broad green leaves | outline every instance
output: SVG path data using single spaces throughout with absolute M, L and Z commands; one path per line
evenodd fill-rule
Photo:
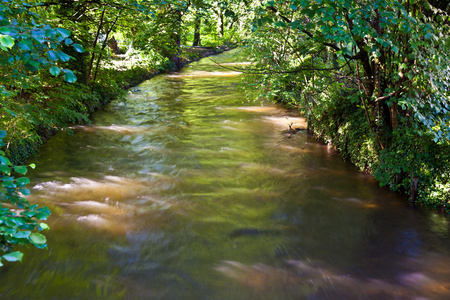
M 5 51 L 7 51 L 8 47 L 10 50 L 14 45 L 14 40 L 11 36 L 2 34 L 1 36 L 0 34 L 0 48 Z
M 40 24 L 38 15 L 30 10 L 31 4 L 24 5 L 23 3 L 12 0 L 8 0 L 0 2 L 0 51 L 2 54 L 0 57 L 0 72 L 4 74 L 13 74 L 13 76 L 8 76 L 3 79 L 7 85 L 18 85 L 22 82 L 26 82 L 30 72 L 35 73 L 43 69 L 48 69 L 53 76 L 57 76 L 61 73 L 57 71 L 59 62 L 65 63 L 69 61 L 72 57 L 58 49 L 60 45 L 71 46 L 76 52 L 84 52 L 83 46 L 75 43 L 69 38 L 71 33 L 69 30 L 62 28 L 54 28 L 47 24 Z M 74 82 L 76 78 L 73 72 L 62 77 L 69 82 Z
M 27 166 L 13 166 L 3 151 L 0 151 L 0 250 L 0 266 L 3 265 L 2 260 L 10 262 L 21 261 L 23 256 L 22 252 L 16 251 L 12 251 L 16 245 L 32 245 L 38 248 L 46 248 L 46 238 L 38 231 L 49 229 L 48 225 L 38 221 L 47 219 L 51 212 L 47 207 L 38 208 L 38 205 L 32 205 L 21 195 L 29 195 L 30 191 L 23 187 L 31 182 L 27 177 L 20 177 L 16 178 L 13 174 L 23 175 L 27 173 Z M 6 135 L 6 131 L 0 130 L 0 143 Z M 2 203 L 7 203 L 8 207 L 3 207 Z M 34 164 L 29 166 L 34 168 Z

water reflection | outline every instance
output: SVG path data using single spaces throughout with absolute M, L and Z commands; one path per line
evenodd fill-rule
M 209 61 L 202 60 L 180 73 L 158 76 L 142 84 L 125 99 L 115 101 L 94 115 L 94 125 L 74 127 L 74 135 L 59 134 L 49 140 L 35 160 L 38 168 L 30 173 L 34 189 L 29 201 L 49 206 L 52 211 L 48 235 L 49 249 L 45 251 L 26 250 L 23 264 L 9 265 L 0 269 L 0 295 L 5 299 L 344 299 L 446 299 L 449 293 L 450 273 L 447 267 L 450 262 L 449 221 L 438 214 L 407 210 L 403 197 L 388 191 L 341 159 L 331 147 L 316 143 L 303 129 L 294 134 L 287 132 L 288 127 L 306 129 L 305 120 L 277 106 L 246 106 L 236 88 L 237 75 L 221 71 Z M 241 63 L 232 52 L 214 58 L 231 66 Z

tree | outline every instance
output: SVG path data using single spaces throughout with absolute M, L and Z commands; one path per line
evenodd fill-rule
M 441 164 L 446 164 L 450 142 L 450 58 L 449 1 L 393 0 L 358 1 L 354 0 L 324 0 L 306 1 L 294 0 L 290 1 L 264 1 L 262 5 L 254 5 L 253 35 L 247 41 L 257 67 L 247 71 L 247 86 L 253 86 L 255 93 L 267 98 L 285 102 L 302 110 L 312 126 L 328 135 L 344 153 L 350 154 L 352 159 L 360 168 L 374 173 L 378 179 L 396 189 L 400 186 L 410 194 L 412 199 L 434 193 L 439 186 L 448 186 L 448 181 L 441 178 L 450 171 L 438 165 L 434 157 L 442 157 Z M 358 148 L 348 143 L 349 139 L 358 144 Z M 414 153 L 409 150 L 409 145 L 415 149 Z M 364 123 L 359 123 L 359 118 L 364 118 Z
M 361 102 L 367 114 L 367 120 L 374 131 L 379 133 L 381 148 L 385 147 L 391 133 L 398 125 L 398 119 L 402 117 L 413 117 L 427 126 L 430 131 L 434 133 L 436 142 L 450 139 L 448 107 L 449 87 L 448 75 L 449 71 L 448 15 L 441 7 L 449 7 L 442 4 L 438 7 L 427 1 L 407 1 L 387 0 L 365 1 L 333 0 L 318 1 L 267 1 L 257 10 L 258 18 L 254 24 L 261 25 L 266 24 L 285 33 L 293 30 L 298 36 L 298 42 L 291 47 L 291 55 L 306 57 L 318 50 L 323 51 L 328 50 L 344 71 L 344 66 L 353 72 L 361 91 Z M 297 46 L 309 43 L 315 44 L 312 48 Z M 306 69 L 297 71 L 314 71 L 314 65 Z M 328 71 L 337 70 L 334 66 Z M 295 71 L 295 67 L 288 72 Z

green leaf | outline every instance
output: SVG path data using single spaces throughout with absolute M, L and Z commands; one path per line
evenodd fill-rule
M 39 223 L 39 227 L 42 229 L 47 230 L 51 229 L 50 228 L 46 223 Z
M 7 132 L 4 130 L 0 130 L 0 139 L 2 139 L 7 136 Z
M 73 40 L 69 39 L 71 38 L 66 38 L 64 41 L 64 43 L 68 46 L 73 44 Z
M 69 30 L 61 28 L 56 28 L 56 30 L 61 36 L 65 38 L 69 37 L 71 32 Z
M 3 188 L 4 187 L 11 188 L 16 188 L 16 185 L 10 180 L 4 180 L 2 183 Z
M 5 174 L 10 175 L 10 170 L 11 172 L 10 168 L 5 165 L 0 165 L 0 172 L 1 172 Z
M 7 261 L 11 262 L 18 261 L 22 261 L 23 253 L 19 252 L 20 251 L 17 251 L 13 252 L 3 255 L 1 258 L 6 260 Z
M 11 33 L 11 29 L 7 27 L 0 27 L 0 34 L 7 35 L 9 35 Z
M 51 214 L 51 212 L 49 208 L 47 207 L 41 207 L 40 209 L 39 207 L 36 211 L 40 213 L 45 213 L 49 215 Z
M 33 38 L 40 43 L 44 43 L 45 41 L 45 30 L 41 29 L 36 29 L 31 32 L 32 39 Z
M 55 37 L 56 33 L 57 32 L 53 29 L 49 28 L 50 29 L 46 29 L 45 32 L 45 36 L 49 38 L 51 38 Z
M 26 68 L 31 71 L 34 72 L 38 71 L 40 67 L 39 63 L 37 61 L 33 61 L 31 60 L 29 61 L 25 64 L 25 66 Z
M 14 39 L 8 35 L 0 35 L 0 45 L 6 48 L 12 48 L 14 45 Z
M 21 239 L 22 238 L 28 238 L 30 236 L 31 232 L 29 231 L 19 231 L 12 235 L 15 238 Z
M 19 48 L 24 51 L 31 51 L 34 47 L 31 41 L 29 40 L 20 40 L 18 43 Z
M 18 178 L 15 180 L 17 184 L 20 184 L 18 185 L 23 186 L 30 183 L 30 182 L 29 178 L 25 177 L 20 177 L 22 178 Z
M 59 57 L 58 53 L 56 51 L 50 50 L 47 53 L 47 57 L 52 61 L 57 61 Z
M 64 62 L 66 62 L 70 60 L 71 58 L 72 57 L 68 55 L 61 51 L 58 51 L 57 54 L 60 60 Z
M 49 70 L 52 75 L 54 76 L 58 76 L 60 73 L 60 69 L 57 67 L 55 66 L 51 66 Z
M 0 156 L 0 164 L 10 166 L 13 164 L 9 161 L 9 159 L 3 156 Z
M 26 166 L 14 166 L 14 169 L 16 172 L 21 174 L 24 175 L 27 173 L 27 169 Z
M 30 195 L 30 190 L 26 188 L 22 188 L 19 190 L 23 195 L 27 196 Z
M 67 69 L 63 69 L 64 73 L 64 80 L 67 82 L 72 83 L 76 82 L 77 78 L 73 73 L 72 71 Z
M 75 50 L 76 51 L 80 53 L 83 53 L 85 51 L 82 45 L 74 43 L 73 45 L 72 45 Z
M 24 217 L 30 218 L 34 217 L 36 214 L 36 212 L 34 211 L 24 211 L 19 214 L 22 216 L 26 216 Z
M 29 166 L 30 168 L 35 169 L 36 165 L 33 163 L 32 162 Z
M 31 241 L 35 244 L 45 244 L 46 242 L 47 241 L 45 236 L 39 233 L 31 233 L 30 237 Z
M 37 213 L 35 217 L 39 220 L 47 220 L 48 216 L 52 214 L 51 213 L 50 211 L 47 207 L 43 207 L 36 210 Z

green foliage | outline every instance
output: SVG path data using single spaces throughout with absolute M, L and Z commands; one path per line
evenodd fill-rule
M 372 173 L 384 185 L 409 193 L 414 182 L 418 182 L 418 197 L 422 202 L 432 206 L 448 207 L 448 166 L 448 158 L 450 138 L 450 61 L 448 13 L 436 2 L 387 0 L 365 1 L 334 0 L 308 1 L 299 0 L 283 1 L 276 0 L 253 6 L 254 17 L 252 27 L 253 33 L 246 41 L 253 64 L 251 69 L 246 72 L 244 88 L 251 99 L 258 98 L 281 102 L 299 109 L 303 112 L 315 134 L 326 142 L 331 143 L 362 170 Z
M 416 177 L 418 181 L 419 198 L 422 203 L 430 207 L 437 208 L 441 208 L 449 212 L 450 204 L 449 173 L 450 175 L 450 158 L 449 145 L 439 144 L 435 143 L 433 133 L 424 134 L 426 128 L 413 128 L 402 122 L 400 128 L 394 133 L 392 145 L 389 149 L 382 150 L 379 154 L 380 162 L 374 171 L 375 178 L 380 181 L 380 185 L 388 185 L 391 189 L 400 191 L 409 192 L 413 181 Z
M 41 70 L 49 71 L 52 75 L 57 76 L 62 73 L 65 81 L 74 82 L 76 78 L 72 71 L 67 69 L 60 69 L 57 65 L 58 61 L 63 62 L 69 61 L 71 57 L 63 52 L 59 49 L 62 44 L 73 47 L 77 52 L 83 52 L 84 50 L 82 46 L 73 42 L 69 37 L 71 32 L 62 28 L 55 28 L 47 24 L 39 23 L 39 15 L 31 11 L 32 5 L 13 0 L 5 0 L 0 3 L 0 51 L 3 53 L 0 57 L 0 71 L 3 75 L 0 83 L 2 89 L 14 94 L 18 89 L 27 88 L 38 82 L 40 78 L 37 76 L 30 77 L 31 74 Z M 8 94 L 3 93 L 4 96 Z
M 23 254 L 18 251 L 13 251 L 15 246 L 33 246 L 41 249 L 46 247 L 46 237 L 39 232 L 49 228 L 48 225 L 39 221 L 46 220 L 50 214 L 49 208 L 45 207 L 40 208 L 36 205 L 31 205 L 23 196 L 29 195 L 30 191 L 25 186 L 31 181 L 26 177 L 20 177 L 27 173 L 27 166 L 14 166 L 6 156 L 4 152 L 0 150 L 0 251 L 0 266 L 2 266 L 2 260 L 12 262 L 17 261 L 21 261 Z M 4 146 L 3 139 L 6 135 L 6 131 L 0 130 L 0 146 Z M 29 166 L 34 168 L 33 164 Z

